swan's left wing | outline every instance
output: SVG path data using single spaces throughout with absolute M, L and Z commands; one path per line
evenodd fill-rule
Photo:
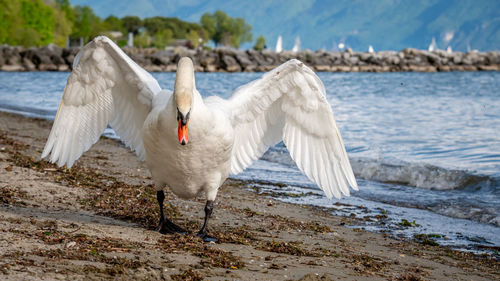
M 161 89 L 158 83 L 152 76 L 133 61 L 112 41 L 107 37 L 99 36 L 82 48 L 75 58 L 73 70 L 68 79 L 54 122 L 42 155 L 42 159 L 50 155 L 50 162 L 56 163 L 60 166 L 65 164 L 70 168 L 77 159 L 95 143 L 96 143 L 108 124 L 112 127 L 126 145 L 135 150 L 139 158 L 143 161 L 145 153 L 141 132 L 143 124 L 152 107 L 153 98 Z
M 341 193 L 349 196 L 349 185 L 357 191 L 357 185 L 340 133 L 336 124 L 330 104 L 327 102 L 324 85 L 316 74 L 301 62 L 297 60 L 291 60 L 286 63 L 267 73 L 263 77 L 237 89 L 228 102 L 235 138 L 231 162 L 231 173 L 236 174 L 242 171 L 261 156 L 271 146 L 283 140 L 291 155 L 299 168 L 303 172 L 325 192 L 328 198 L 335 197 L 340 199 Z

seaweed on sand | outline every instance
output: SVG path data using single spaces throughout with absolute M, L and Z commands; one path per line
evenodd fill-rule
M 178 251 L 188 252 L 201 258 L 201 265 L 207 266 L 231 269 L 241 269 L 246 265 L 240 259 L 229 252 L 214 247 L 204 242 L 195 236 L 174 234 L 176 235 L 167 235 L 162 237 L 158 240 L 157 245 L 167 252 L 172 253 Z

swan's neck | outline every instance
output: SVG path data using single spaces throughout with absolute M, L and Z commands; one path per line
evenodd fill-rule
M 194 70 L 193 65 L 191 59 L 184 57 L 179 61 L 177 70 L 176 74 L 176 78 L 174 88 L 174 97 L 177 107 L 183 114 L 187 114 L 191 108 L 193 101 L 193 95 L 195 91 L 195 83 Z

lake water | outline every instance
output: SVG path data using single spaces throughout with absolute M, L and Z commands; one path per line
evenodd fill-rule
M 365 218 L 363 222 L 353 226 L 375 231 L 389 232 L 397 236 L 409 238 L 416 233 L 437 233 L 443 235 L 437 242 L 457 248 L 482 252 L 481 246 L 500 246 L 500 73 L 494 72 L 457 73 L 318 73 L 327 88 L 327 97 L 332 107 L 361 190 L 342 200 L 328 200 L 296 167 L 282 143 L 272 148 L 262 158 L 236 178 L 288 184 L 284 189 L 270 184 L 257 184 L 255 188 L 261 192 L 306 194 L 298 197 L 282 196 L 279 200 L 316 205 L 331 208 L 335 214 Z M 69 73 L 34 72 L 22 73 L 0 72 L 0 110 L 50 119 L 54 117 Z M 260 73 L 196 73 L 197 86 L 202 96 L 217 95 L 228 97 L 236 87 L 260 77 Z M 162 88 L 173 89 L 174 73 L 154 73 Z M 413 221 L 419 226 L 405 227 L 399 225 L 402 219 Z M 374 219 L 376 215 L 388 216 L 384 219 Z

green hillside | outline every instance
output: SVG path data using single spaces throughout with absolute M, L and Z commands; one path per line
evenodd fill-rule
M 417 1 L 395 0 L 339 0 L 335 1 L 317 0 L 285 0 L 269 1 L 209 0 L 205 1 L 199 0 L 176 1 L 170 0 L 143 0 L 133 1 L 111 0 L 71 0 L 72 5 L 90 5 L 99 16 L 104 17 L 113 14 L 117 16 L 134 15 L 148 17 L 157 15 L 180 18 L 184 20 L 197 22 L 203 13 L 222 10 L 234 17 L 242 17 L 253 26 L 253 35 L 264 34 L 270 47 L 274 47 L 277 37 L 282 34 L 284 49 L 292 49 L 296 36 L 300 36 L 303 48 L 316 49 L 324 48 L 330 50 L 339 43 L 344 43 L 355 50 L 365 51 L 370 44 L 377 50 L 389 49 L 398 50 L 408 47 L 426 49 L 434 36 L 439 48 L 450 46 L 455 50 L 465 51 L 468 47 L 481 50 L 500 50 L 500 1 L 492 0 L 423 0 Z

